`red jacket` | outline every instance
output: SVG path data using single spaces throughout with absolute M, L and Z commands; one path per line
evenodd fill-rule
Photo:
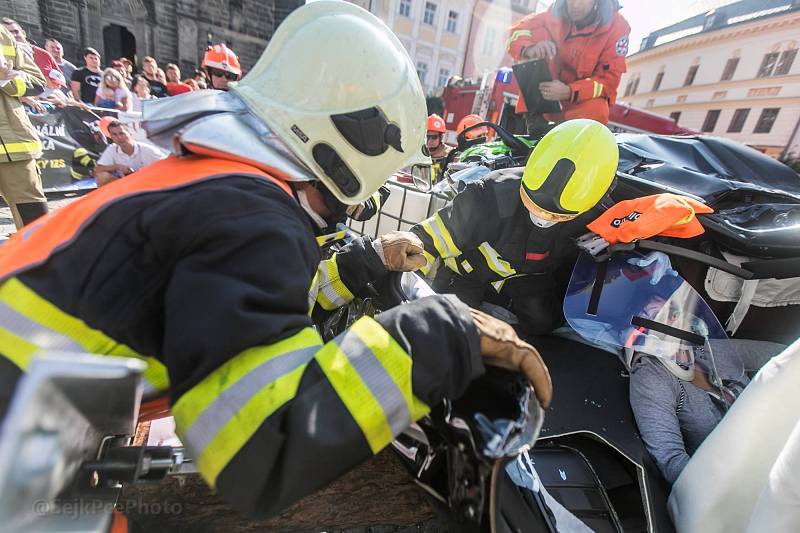
M 548 11 L 527 16 L 511 27 L 508 43 L 508 53 L 516 60 L 521 60 L 523 50 L 541 41 L 550 40 L 556 44 L 558 52 L 554 65 L 557 78 L 570 86 L 573 93 L 569 103 L 579 103 L 593 98 L 604 97 L 613 105 L 622 74 L 626 71 L 625 57 L 628 51 L 629 24 L 617 10 L 615 0 L 598 0 L 598 12 L 596 22 L 578 30 L 567 16 L 565 0 L 556 0 Z M 528 111 L 521 98 L 516 108 L 518 112 Z

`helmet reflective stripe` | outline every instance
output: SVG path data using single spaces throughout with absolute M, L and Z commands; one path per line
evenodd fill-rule
M 613 135 L 604 125 L 590 119 L 578 119 L 562 123 L 552 130 L 539 141 L 527 162 L 523 175 L 521 193 L 527 207 L 529 202 L 544 212 L 562 216 L 576 216 L 587 211 L 596 205 L 606 193 L 613 182 L 619 158 L 617 145 Z

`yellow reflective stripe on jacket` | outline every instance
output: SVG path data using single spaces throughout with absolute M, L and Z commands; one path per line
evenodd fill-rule
M 31 359 L 41 348 L 16 335 L 4 328 L 0 326 L 0 354 L 8 359 L 23 371 L 27 370 Z
M 24 96 L 27 90 L 25 81 L 22 77 L 18 76 L 8 81 L 13 86 L 13 90 L 6 93 L 10 96 L 15 97 L 19 97 Z M 16 142 L 11 144 L 17 144 Z
M 178 434 L 197 462 L 198 469 L 206 481 L 213 487 L 219 474 L 254 434 L 269 416 L 295 396 L 304 370 L 323 342 L 313 328 L 307 327 L 296 334 L 275 344 L 250 348 L 225 363 L 180 397 L 172 409 Z
M 341 230 L 334 233 L 318 236 L 316 238 L 317 245 L 321 247 L 336 241 L 343 239 L 347 236 L 347 230 Z
M 324 346 L 317 354 L 316 360 L 340 398 L 361 430 L 373 453 L 377 453 L 413 422 L 419 419 L 429 411 L 429 407 L 414 396 L 411 384 L 412 360 L 399 344 L 372 318 L 362 316 L 352 327 Z
M 461 266 L 464 270 L 467 273 L 471 273 L 473 270 L 473 268 L 469 262 L 466 259 L 461 262 Z
M 165 366 L 154 358 L 143 356 L 126 346 L 110 338 L 98 330 L 91 328 L 83 321 L 66 313 L 33 291 L 16 278 L 10 278 L 0 285 L 0 328 L 33 345 L 40 349 L 90 353 L 102 355 L 132 357 L 144 360 L 148 364 L 144 374 L 147 388 L 162 391 L 170 386 Z M 12 345 L 0 345 L 0 353 L 14 352 L 18 350 Z
M 597 98 L 601 96 L 602 94 L 603 88 L 604 88 L 602 84 L 596 81 L 593 81 L 594 86 L 593 93 L 593 98 Z
M 478 248 L 484 257 L 490 269 L 502 277 L 507 277 L 516 274 L 515 270 L 507 261 L 503 260 L 495 249 L 490 246 L 488 242 L 484 242 Z
M 500 280 L 498 281 L 490 283 L 497 293 L 500 293 L 504 285 L 506 280 Z
M 431 254 L 424 250 L 423 250 L 422 254 L 426 261 L 426 265 L 420 268 L 420 272 L 426 276 L 431 273 L 431 272 L 435 267 L 438 259 Z
M 525 37 L 531 37 L 531 30 L 517 30 L 506 40 L 506 49 L 508 49 L 512 43 L 520 38 Z
M 317 271 L 314 276 L 312 280 L 311 286 L 309 290 L 308 297 L 308 315 L 310 316 L 314 309 L 315 303 L 316 303 L 319 291 L 319 272 Z
M 41 142 L 37 140 L 38 141 L 25 141 L 5 143 L 3 145 L 8 153 L 34 153 L 42 150 Z M 25 93 L 25 85 L 23 80 L 22 85 L 22 92 L 17 94 L 21 95 Z
M 438 212 L 431 217 L 427 219 L 420 224 L 424 231 L 430 236 L 439 255 L 443 259 L 460 256 L 461 252 L 456 245 L 452 236 L 442 220 Z
M 317 273 L 319 277 L 317 300 L 324 309 L 329 311 L 337 308 L 352 300 L 354 296 L 351 292 L 341 280 L 336 260 L 337 256 L 335 255 L 331 258 L 320 262 Z

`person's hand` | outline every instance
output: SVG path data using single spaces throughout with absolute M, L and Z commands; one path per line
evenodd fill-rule
M 21 97 L 20 100 L 23 104 L 28 105 L 34 112 L 39 114 L 43 114 L 47 113 L 47 109 L 37 98 L 29 97 Z
M 654 285 L 658 284 L 663 277 L 668 276 L 672 276 L 677 277 L 679 274 L 675 270 L 671 268 L 671 263 L 669 257 L 662 252 L 654 251 L 641 258 L 629 258 L 626 263 L 643 268 L 650 267 L 652 270 L 650 284 Z
M 118 164 L 119 165 L 115 165 L 115 172 L 119 172 L 123 175 L 127 175 L 133 173 L 134 171 L 132 168 L 124 165 Z
M 427 261 L 423 255 L 423 243 L 414 233 L 405 231 L 393 231 L 379 237 L 378 241 L 382 249 L 384 264 L 389 271 L 399 271 L 404 272 L 415 271 L 426 265 Z
M 519 372 L 525 375 L 532 387 L 541 406 L 546 409 L 550 404 L 552 397 L 552 385 L 549 372 L 540 355 L 534 347 L 520 339 L 510 325 L 478 310 L 470 308 L 471 315 L 480 335 L 480 350 L 486 364 Z
M 539 86 L 543 98 L 548 101 L 562 101 L 567 100 L 571 97 L 572 91 L 568 85 L 558 80 L 540 83 Z
M 543 59 L 557 55 L 557 49 L 556 44 L 552 41 L 548 40 L 546 41 L 542 41 L 532 46 L 525 48 L 522 55 L 526 59 L 534 60 L 535 59 Z

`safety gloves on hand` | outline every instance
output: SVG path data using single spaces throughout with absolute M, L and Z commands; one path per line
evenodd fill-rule
M 470 313 L 480 335 L 480 347 L 482 356 L 487 364 L 519 372 L 525 375 L 533 387 L 537 398 L 543 408 L 548 408 L 552 398 L 552 385 L 549 372 L 540 355 L 534 347 L 520 339 L 510 325 L 495 318 L 485 313 L 471 308 Z
M 425 266 L 428 262 L 423 255 L 423 243 L 414 233 L 402 231 L 393 231 L 378 238 L 373 244 L 388 271 L 397 271 L 406 272 L 415 271 Z

